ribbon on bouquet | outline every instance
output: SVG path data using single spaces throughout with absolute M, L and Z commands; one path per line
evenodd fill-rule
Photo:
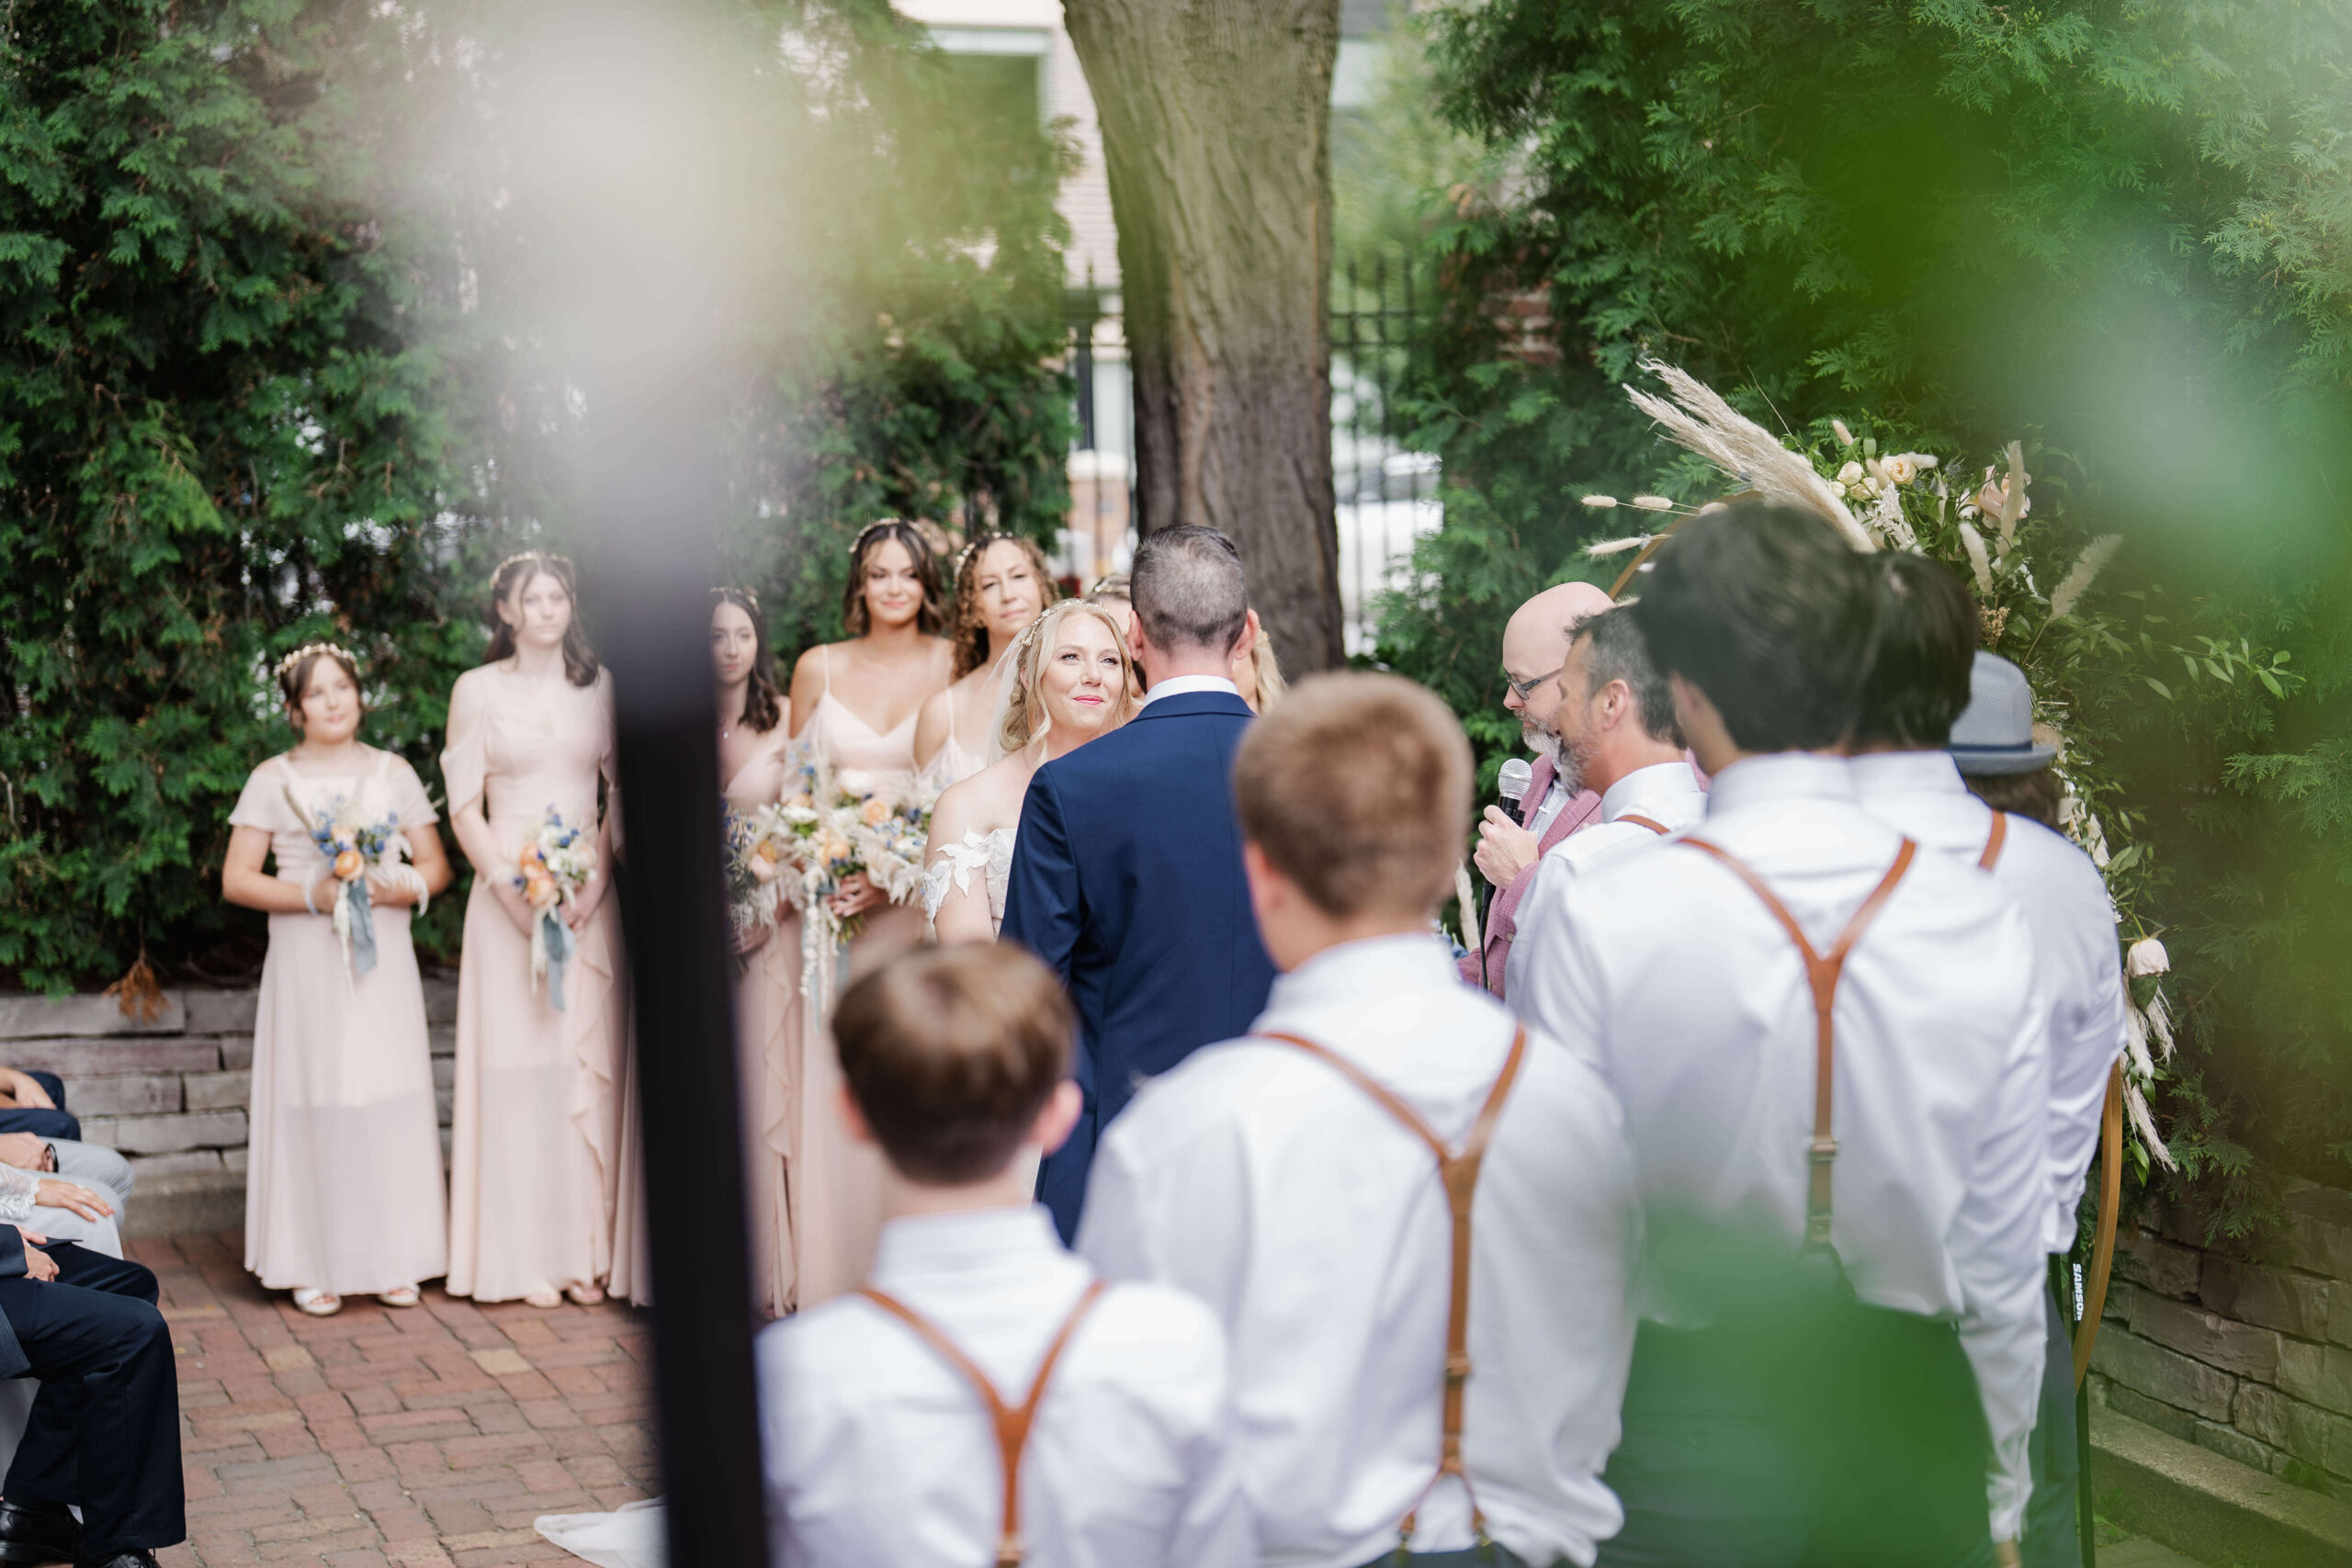
M 354 979 L 370 973 L 378 964 L 378 951 L 368 878 L 364 874 L 343 882 L 336 900 L 334 914 L 334 927 L 343 948 L 348 976 Z
M 577 937 L 559 916 L 560 905 L 552 905 L 539 911 L 532 926 L 531 971 L 535 984 L 543 977 L 548 982 L 549 1004 L 560 1012 L 566 1010 L 563 984 L 566 971 L 577 950 Z

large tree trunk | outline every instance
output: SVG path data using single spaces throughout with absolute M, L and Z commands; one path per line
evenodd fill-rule
M 1248 570 L 1251 598 L 1288 670 L 1323 669 L 1343 661 L 1329 422 L 1328 290 L 1332 231 L 1327 138 L 1340 0 L 1065 0 L 1066 21 L 1098 107 L 1118 237 L 1124 321 L 1134 370 L 1138 528 L 1146 532 L 1183 523 L 1214 525 L 1237 541 Z

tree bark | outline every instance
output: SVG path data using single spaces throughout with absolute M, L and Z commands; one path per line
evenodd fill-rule
M 1287 671 L 1328 669 L 1344 660 L 1331 459 L 1328 300 L 1331 237 L 1328 130 L 1340 0 L 1064 0 L 1067 24 L 1097 104 L 1118 240 L 1124 318 L 1134 378 L 1137 528 L 1144 533 L 1183 523 L 1216 526 L 1237 542 L 1249 576 L 1250 597 Z

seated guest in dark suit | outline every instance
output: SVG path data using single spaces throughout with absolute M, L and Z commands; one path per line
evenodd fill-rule
M 1069 1140 L 1045 1162 L 1038 1187 L 1066 1241 L 1074 1235 L 1097 1132 L 1121 1111 L 1142 1079 L 1170 1069 L 1199 1045 L 1240 1034 L 1263 1007 L 1274 973 L 1259 936 L 1244 875 L 1230 781 L 1233 756 L 1251 716 L 1230 675 L 1254 642 L 1241 564 L 1232 543 L 1214 529 L 1184 525 L 1151 533 L 1137 549 L 1131 575 L 1131 649 L 1148 684 L 1144 706 L 1124 728 L 1038 769 L 1027 791 L 1013 852 L 1001 938 L 1026 945 L 1065 981 L 1082 1030 L 1076 1073 L 1085 1107 Z
M 0 1379 L 29 1375 L 41 1381 L 25 1433 L 0 1488 L 0 1563 L 75 1563 L 84 1568 L 154 1568 L 153 1551 L 186 1539 L 175 1362 L 169 1330 L 155 1305 L 158 1282 L 147 1268 L 62 1241 L 42 1251 L 42 1235 L 18 1228 L 31 1214 L 40 1184 L 26 1173 L 0 1166 Z M 82 1508 L 78 1523 L 68 1505 Z
M 77 1118 L 64 1111 L 65 1093 L 62 1079 L 51 1073 L 0 1066 L 0 1133 L 28 1133 L 45 1139 L 80 1140 L 82 1131 Z

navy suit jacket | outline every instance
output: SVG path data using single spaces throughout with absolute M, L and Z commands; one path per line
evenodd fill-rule
M 1081 1022 L 1076 1074 L 1087 1106 L 1069 1143 L 1044 1164 L 1038 1188 L 1066 1241 L 1074 1236 L 1097 1134 L 1125 1106 L 1142 1079 L 1167 1071 L 1201 1045 L 1243 1034 L 1264 1007 L 1275 971 L 1259 935 L 1245 880 L 1230 779 L 1233 757 L 1252 715 L 1238 695 L 1193 692 L 1150 702 L 1126 726 L 1038 770 L 1027 790 L 1015 845 L 1001 936 L 1026 946 L 1064 979 Z

